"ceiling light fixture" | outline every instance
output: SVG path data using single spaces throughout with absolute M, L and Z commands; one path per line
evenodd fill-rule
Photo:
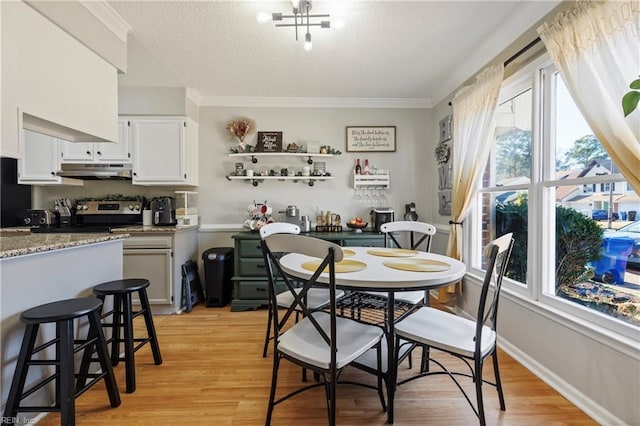
M 265 23 L 271 20 L 275 22 L 286 22 L 285 20 L 293 19 L 293 23 L 276 23 L 275 27 L 295 27 L 296 42 L 298 39 L 298 26 L 302 29 L 306 29 L 304 48 L 307 51 L 312 50 L 312 44 L 310 31 L 310 27 L 314 26 L 318 26 L 322 28 L 330 28 L 330 20 L 321 20 L 318 22 L 312 22 L 311 19 L 320 18 L 329 18 L 330 14 L 309 14 L 312 4 L 311 0 L 292 0 L 292 11 L 293 15 L 284 15 L 281 13 L 272 13 L 271 15 L 265 12 L 259 12 L 256 17 L 259 23 Z

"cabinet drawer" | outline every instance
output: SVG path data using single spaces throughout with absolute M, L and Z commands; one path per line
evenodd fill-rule
M 234 298 L 241 299 L 268 300 L 268 281 L 244 281 L 236 281 L 235 286 Z M 276 287 L 278 293 L 284 291 L 286 288 L 284 284 L 277 284 Z
M 263 258 L 239 258 L 239 271 L 237 271 L 237 275 L 244 276 L 253 276 L 266 277 L 266 269 L 265 264 Z
M 384 247 L 384 238 L 360 238 L 356 239 L 347 239 L 343 241 L 343 246 L 351 246 L 374 247 Z
M 130 237 L 125 239 L 123 244 L 125 249 L 157 248 L 171 248 L 172 242 L 172 236 L 143 236 L 139 237 Z
M 241 240 L 237 242 L 237 246 L 238 256 L 244 258 L 263 258 L 259 240 Z

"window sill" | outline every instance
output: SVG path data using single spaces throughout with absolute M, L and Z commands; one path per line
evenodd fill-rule
M 635 339 L 623 335 L 615 331 L 581 318 L 575 316 L 570 313 L 541 301 L 533 300 L 503 285 L 502 292 L 502 297 L 520 306 L 548 319 L 561 326 L 569 329 L 582 335 L 587 338 L 602 344 L 636 360 L 640 362 L 640 330 L 635 331 L 636 335 Z M 465 282 L 479 287 L 482 283 L 482 277 L 468 273 L 465 277 Z

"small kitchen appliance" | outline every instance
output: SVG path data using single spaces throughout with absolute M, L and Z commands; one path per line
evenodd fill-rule
M 374 232 L 380 233 L 382 224 L 394 221 L 394 210 L 388 207 L 374 207 L 371 211 L 371 221 L 373 228 Z
M 177 224 L 175 207 L 176 207 L 175 197 L 156 197 L 151 200 L 152 219 L 153 225 L 164 226 L 172 226 Z
M 294 205 L 288 205 L 285 211 L 280 211 L 280 213 L 284 213 L 286 222 L 298 225 L 300 228 L 301 232 L 310 232 L 310 221 L 308 216 L 300 216 L 300 210 Z
M 28 209 L 25 214 L 24 223 L 25 225 L 43 227 L 57 227 L 60 223 L 60 216 L 58 212 L 53 210 L 45 209 Z

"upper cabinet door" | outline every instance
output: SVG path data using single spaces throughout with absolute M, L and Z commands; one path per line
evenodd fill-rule
M 32 184 L 39 182 L 45 182 L 56 183 L 62 179 L 55 174 L 59 168 L 58 145 L 58 140 L 54 137 L 26 130 L 24 130 L 23 151 L 23 158 L 19 160 L 19 170 L 18 183 Z
M 119 120 L 118 125 L 118 143 L 83 143 L 64 141 L 60 141 L 61 159 L 61 163 L 90 163 L 94 162 L 105 163 L 127 163 L 131 162 L 130 145 L 130 128 L 128 120 Z
M 185 163 L 185 132 L 186 120 L 179 118 L 141 118 L 132 120 L 133 170 L 133 184 L 165 184 L 182 183 L 186 182 Z
M 61 162 L 65 163 L 72 162 L 76 163 L 80 162 L 81 163 L 92 162 L 94 158 L 94 143 L 84 143 L 64 141 L 60 141 Z
M 131 162 L 130 137 L 130 120 L 120 119 L 118 121 L 118 143 L 94 143 L 94 157 L 96 161 L 103 162 Z

